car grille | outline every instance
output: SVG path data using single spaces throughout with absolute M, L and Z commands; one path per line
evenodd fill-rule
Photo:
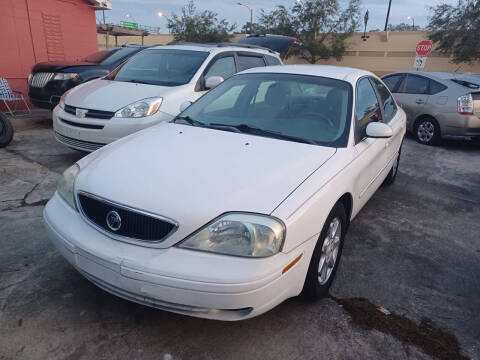
M 65 119 L 61 118 L 59 118 L 60 121 L 64 123 L 74 127 L 78 127 L 82 128 L 91 129 L 100 130 L 104 128 L 104 126 L 100 125 L 88 124 L 80 123 L 69 121 Z
M 54 73 L 48 72 L 39 72 L 34 74 L 30 81 L 30 86 L 40 88 L 45 87 L 46 84 L 54 77 Z
M 74 147 L 75 148 L 79 148 L 86 151 L 94 151 L 104 146 L 105 144 L 90 142 L 85 141 L 72 138 L 62 135 L 57 132 L 55 132 L 55 136 L 58 141 L 68 146 Z
M 176 230 L 176 224 L 162 217 L 144 212 L 121 205 L 81 192 L 78 196 L 81 213 L 101 229 L 111 234 L 132 239 L 153 242 L 158 242 L 164 239 L 171 233 Z M 116 212 L 121 219 L 121 224 L 118 230 L 112 230 L 107 223 L 107 215 L 112 211 Z
M 98 110 L 86 109 L 84 110 L 87 110 L 85 117 L 91 118 L 102 119 L 110 119 L 114 116 L 114 112 Z M 70 114 L 75 115 L 76 115 L 76 107 L 69 105 L 65 105 L 64 107 L 64 111 Z

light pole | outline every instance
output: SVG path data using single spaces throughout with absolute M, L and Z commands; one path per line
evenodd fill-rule
M 250 10 L 250 23 L 249 34 L 252 35 L 253 23 L 253 10 L 249 5 L 243 4 L 239 2 L 237 4 L 241 6 L 243 6 Z
M 388 29 L 389 16 L 390 14 L 391 4 L 392 0 L 389 0 L 389 3 L 387 13 L 385 25 L 384 31 L 386 32 Z
M 161 11 L 159 11 L 158 10 L 157 15 L 160 19 L 164 16 L 164 13 Z M 158 27 L 158 32 L 160 35 L 160 27 Z
M 412 16 L 408 16 L 407 18 L 408 20 L 412 20 L 413 24 L 413 31 L 415 31 L 415 27 L 414 18 Z

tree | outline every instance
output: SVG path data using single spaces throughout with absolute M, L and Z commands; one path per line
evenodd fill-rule
M 402 23 L 394 25 L 390 24 L 389 24 L 387 28 L 388 31 L 417 31 L 422 29 L 418 26 L 414 26 L 406 23 Z
M 217 16 L 218 14 L 210 10 L 198 11 L 197 10 L 193 0 L 190 0 L 182 9 L 180 15 L 173 14 L 168 20 L 168 26 L 170 33 L 174 35 L 174 41 L 196 42 L 200 43 L 221 42 L 229 41 L 236 26 L 235 24 L 231 25 L 224 19 L 218 20 Z
M 452 56 L 453 63 L 472 62 L 480 59 L 480 29 L 480 0 L 459 0 L 456 5 L 442 4 L 434 7 L 430 7 L 432 14 L 429 19 L 429 23 L 427 28 L 430 32 L 429 37 L 436 46 L 438 52 Z
M 334 57 L 340 60 L 347 48 L 346 40 L 358 27 L 360 16 L 360 0 L 350 0 L 346 8 L 342 9 L 339 4 L 338 0 L 304 0 L 294 4 L 290 10 L 282 6 L 278 6 L 270 12 L 262 11 L 259 21 L 260 25 L 269 33 L 288 35 L 292 35 L 298 38 L 299 44 L 291 48 L 285 56 L 297 55 L 313 65 L 319 60 Z

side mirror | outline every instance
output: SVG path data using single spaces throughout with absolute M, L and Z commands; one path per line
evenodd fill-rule
M 224 81 L 224 78 L 220 76 L 211 76 L 205 79 L 205 88 L 207 89 L 211 89 L 217 86 Z
M 366 136 L 372 138 L 390 138 L 393 134 L 392 128 L 388 125 L 384 123 L 380 122 L 372 122 L 367 125 L 366 130 Z
M 192 103 L 191 101 L 187 101 L 183 102 L 180 106 L 180 112 L 182 112 L 189 107 Z

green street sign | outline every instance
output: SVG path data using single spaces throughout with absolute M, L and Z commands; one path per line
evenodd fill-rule
M 120 25 L 123 27 L 135 29 L 138 29 L 138 23 L 130 22 L 126 21 L 122 21 L 121 20 Z

